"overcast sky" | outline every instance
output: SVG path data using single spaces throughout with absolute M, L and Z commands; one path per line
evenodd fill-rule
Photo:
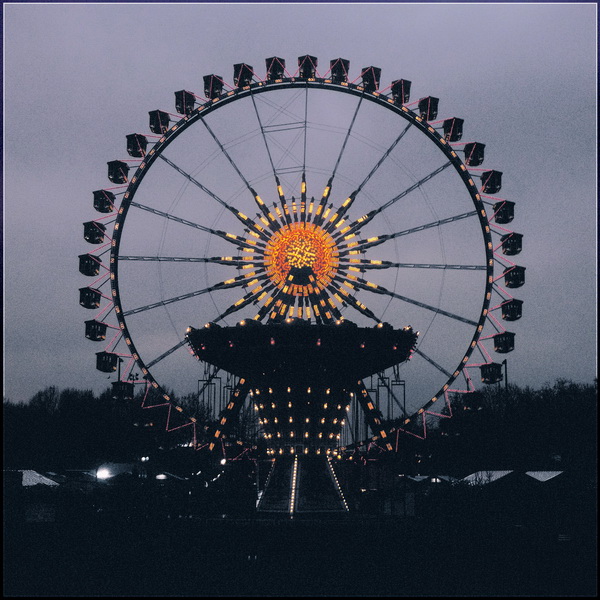
M 78 289 L 91 282 L 78 272 L 78 255 L 93 250 L 83 239 L 82 223 L 98 217 L 92 206 L 92 191 L 111 186 L 106 177 L 106 161 L 125 157 L 125 134 L 148 131 L 147 112 L 159 108 L 174 113 L 173 91 L 186 89 L 202 94 L 202 75 L 216 72 L 232 83 L 234 63 L 246 62 L 264 74 L 264 58 L 281 55 L 292 67 L 300 54 L 317 55 L 320 67 L 336 57 L 348 58 L 355 78 L 361 67 L 372 65 L 382 68 L 382 83 L 405 77 L 413 82 L 414 98 L 430 95 L 440 98 L 440 117 L 465 117 L 465 141 L 477 140 L 486 143 L 486 166 L 504 172 L 501 196 L 517 203 L 512 229 L 524 235 L 524 250 L 516 261 L 526 267 L 526 285 L 514 294 L 524 301 L 524 317 L 509 328 L 517 334 L 515 351 L 508 356 L 510 382 L 537 387 L 561 377 L 590 384 L 596 375 L 596 196 L 596 4 L 38 4 L 4 4 L 4 395 L 14 401 L 26 400 L 47 385 L 103 390 L 108 377 L 94 369 L 97 346 L 84 338 L 84 322 L 91 314 L 78 305 Z

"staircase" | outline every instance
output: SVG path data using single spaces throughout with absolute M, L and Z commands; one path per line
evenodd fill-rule
M 294 514 L 315 513 L 347 512 L 347 507 L 341 490 L 336 480 L 335 475 L 327 457 L 312 457 L 303 456 L 295 458 L 289 457 L 275 459 L 272 469 L 258 507 L 258 512 L 273 512 Z M 294 469 L 296 472 L 295 489 L 293 489 L 294 477 Z
M 267 480 L 265 489 L 258 505 L 257 510 L 261 512 L 267 512 L 290 513 L 290 501 L 294 460 L 292 457 L 274 459 L 272 468 Z

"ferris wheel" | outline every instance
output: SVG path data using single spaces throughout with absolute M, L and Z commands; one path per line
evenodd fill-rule
M 378 427 L 360 431 L 358 409 L 348 404 L 354 423 L 342 437 L 343 418 L 333 438 L 338 448 L 376 442 L 402 432 L 424 437 L 429 419 L 452 416 L 451 396 L 474 391 L 473 370 L 484 384 L 502 380 L 502 365 L 491 354 L 512 352 L 516 335 L 504 326 L 522 317 L 522 302 L 510 293 L 524 284 L 526 269 L 510 260 L 522 250 L 522 235 L 504 227 L 514 219 L 514 202 L 499 197 L 503 172 L 483 167 L 485 143 L 463 140 L 463 118 L 438 118 L 438 98 L 429 95 L 411 100 L 411 81 L 399 78 L 382 88 L 380 68 L 366 67 L 352 80 L 348 59 L 332 59 L 321 76 L 316 56 L 301 56 L 291 73 L 282 57 L 267 58 L 264 78 L 246 63 L 234 64 L 232 85 L 216 73 L 203 77 L 203 95 L 186 90 L 175 91 L 175 113 L 159 110 L 149 111 L 149 132 L 126 135 L 128 157 L 108 162 L 108 177 L 113 185 L 93 192 L 94 209 L 103 215 L 84 224 L 84 239 L 98 248 L 79 256 L 79 271 L 93 280 L 80 290 L 80 305 L 96 314 L 85 322 L 86 338 L 104 345 L 96 355 L 96 369 L 106 373 L 119 372 L 114 390 L 131 398 L 136 384 L 160 394 L 167 413 L 167 429 L 189 427 L 198 443 L 196 418 L 187 415 L 174 394 L 209 390 L 219 368 L 207 359 L 201 369 L 191 355 L 204 359 L 188 335 L 197 328 L 227 328 L 263 324 L 372 327 L 414 332 L 414 338 L 398 361 L 383 361 L 354 391 L 380 416 Z M 342 342 L 318 358 L 321 365 L 358 360 Z M 222 391 L 225 407 L 233 393 L 244 398 L 259 392 L 230 378 Z M 257 353 L 248 359 L 258 364 L 265 357 Z

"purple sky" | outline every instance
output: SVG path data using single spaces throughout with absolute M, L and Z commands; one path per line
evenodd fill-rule
M 319 57 L 319 67 L 340 56 L 350 60 L 352 80 L 362 66 L 375 65 L 382 69 L 382 88 L 398 77 L 413 81 L 412 100 L 429 95 L 440 97 L 440 118 L 456 116 L 465 118 L 465 140 L 486 143 L 486 167 L 504 172 L 502 197 L 516 202 L 516 217 L 510 227 L 524 235 L 524 249 L 515 262 L 526 266 L 526 285 L 514 294 L 524 301 L 524 317 L 509 328 L 517 334 L 515 351 L 508 355 L 510 382 L 537 387 L 561 377 L 590 384 L 596 375 L 596 31 L 596 4 L 307 4 L 303 5 L 229 4 L 4 4 L 4 176 L 4 395 L 21 402 L 48 385 L 102 390 L 109 384 L 107 376 L 95 370 L 95 353 L 102 348 L 85 339 L 83 322 L 93 315 L 78 305 L 78 289 L 91 282 L 78 272 L 77 255 L 93 250 L 82 237 L 82 223 L 100 216 L 92 207 L 92 191 L 111 185 L 106 176 L 106 161 L 125 157 L 125 134 L 148 133 L 147 112 L 159 108 L 174 113 L 173 91 L 183 89 L 202 93 L 202 75 L 216 72 L 232 83 L 234 63 L 247 62 L 263 74 L 265 57 L 283 56 L 292 67 L 297 57 L 306 53 Z M 164 204 L 171 206 L 179 192 L 175 184 Z M 190 357 L 190 369 L 198 368 Z

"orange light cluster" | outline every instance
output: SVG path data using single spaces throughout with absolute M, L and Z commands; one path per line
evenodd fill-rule
M 273 234 L 265 249 L 265 264 L 269 278 L 280 288 L 284 289 L 288 276 L 293 268 L 300 269 L 310 267 L 314 276 L 314 287 L 324 288 L 328 286 L 337 271 L 339 262 L 336 244 L 332 237 L 320 227 L 312 223 L 297 222 L 286 225 Z M 301 296 L 309 295 L 308 285 L 304 282 L 293 283 L 289 291 L 290 295 Z

